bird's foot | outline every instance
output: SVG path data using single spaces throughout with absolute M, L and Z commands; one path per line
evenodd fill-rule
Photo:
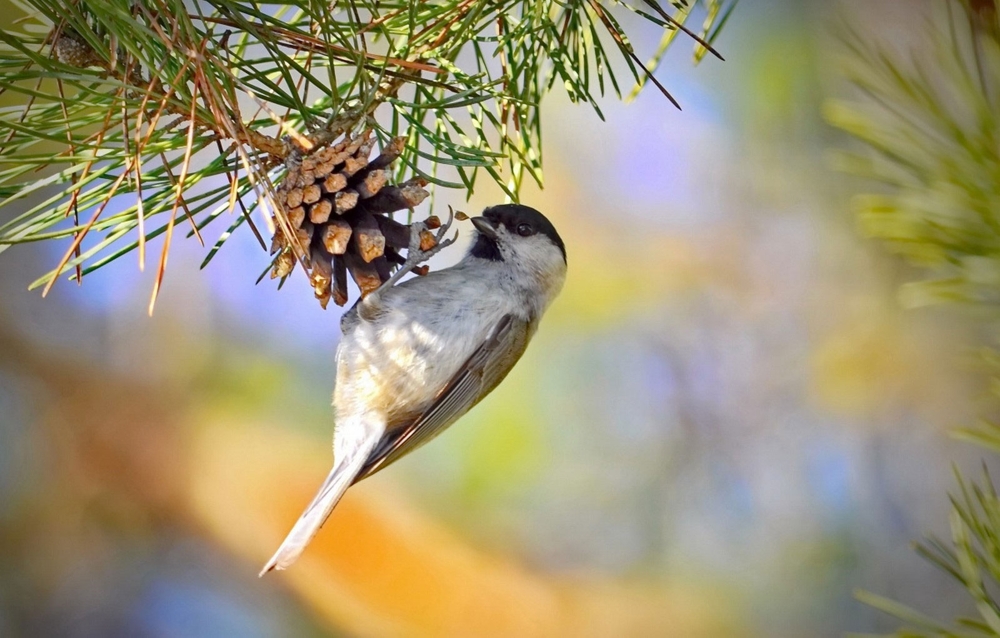
M 384 291 L 392 287 L 420 264 L 426 261 L 445 248 L 453 244 L 458 236 L 458 232 L 450 239 L 445 238 L 452 225 L 455 218 L 454 212 L 449 205 L 449 213 L 447 221 L 438 228 L 434 238 L 434 245 L 426 250 L 421 250 L 421 245 L 424 241 L 424 233 L 429 230 L 427 225 L 423 222 L 413 222 L 410 226 L 410 239 L 405 262 L 381 286 L 364 297 L 359 306 L 359 313 L 363 319 L 370 319 L 374 317 L 380 307 L 381 295 Z

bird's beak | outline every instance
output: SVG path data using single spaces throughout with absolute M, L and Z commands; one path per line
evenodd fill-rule
M 483 216 L 478 216 L 470 218 L 470 220 L 477 230 L 483 235 L 490 239 L 497 239 L 498 235 L 496 226 L 488 219 Z

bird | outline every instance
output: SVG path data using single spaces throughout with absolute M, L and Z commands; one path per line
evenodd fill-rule
M 336 352 L 336 375 L 333 399 L 334 417 L 333 466 L 319 490 L 260 574 L 287 568 L 297 560 L 350 486 L 382 469 L 431 440 L 470 410 L 503 380 L 523 354 L 545 312 L 563 287 L 567 270 L 566 246 L 551 222 L 536 209 L 520 204 L 503 204 L 486 208 L 480 216 L 472 217 L 473 240 L 467 254 L 453 266 L 401 281 L 404 275 L 455 239 L 442 241 L 430 251 L 420 251 L 420 233 L 425 227 L 418 221 L 411 226 L 411 239 L 406 262 L 379 288 L 358 301 L 341 319 L 342 336 Z M 439 240 L 452 224 L 453 216 L 439 229 Z

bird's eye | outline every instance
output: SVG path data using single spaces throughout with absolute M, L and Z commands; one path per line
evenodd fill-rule
M 525 237 L 530 235 L 534 232 L 531 226 L 526 223 L 522 223 L 517 226 L 516 231 L 518 234 Z

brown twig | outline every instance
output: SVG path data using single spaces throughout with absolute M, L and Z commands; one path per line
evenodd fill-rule
M 74 236 L 74 240 L 69 249 L 63 256 L 42 292 L 42 297 L 46 297 L 65 266 L 73 255 L 85 236 L 96 222 L 131 169 L 132 158 L 129 158 L 126 168 L 118 177 L 111 187 L 108 194 L 102 202 L 97 208 L 91 218 L 81 231 Z
M 187 141 L 179 179 L 176 185 L 177 192 L 175 201 L 167 222 L 167 226 L 164 244 L 148 309 L 148 314 L 152 316 L 164 274 L 171 242 L 175 218 L 181 199 L 190 164 L 194 141 L 195 121 L 195 113 L 197 105 L 197 95 L 199 83 L 196 82 L 193 89 L 190 117 L 188 128 Z
M 267 28 L 272 32 L 283 36 L 291 43 L 284 46 L 291 46 L 299 50 L 323 53 L 335 52 L 337 59 L 350 62 L 358 52 L 327 43 L 317 38 L 272 25 Z M 427 63 L 385 56 L 363 51 L 362 55 L 367 59 L 400 67 L 412 71 L 425 71 L 440 74 L 448 74 L 447 70 Z M 233 20 L 219 17 L 200 17 L 199 20 L 210 23 L 215 23 L 239 29 L 240 24 Z

